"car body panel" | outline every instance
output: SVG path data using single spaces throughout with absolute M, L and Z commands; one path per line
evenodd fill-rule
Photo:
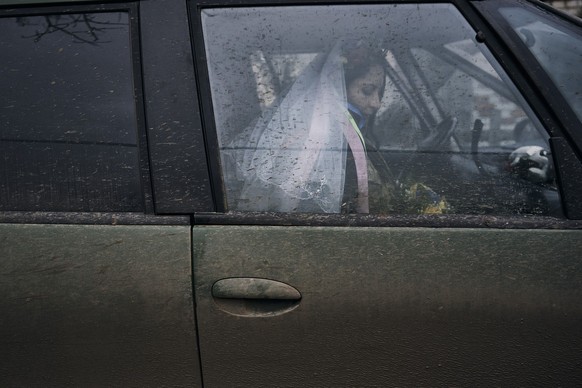
M 581 378 L 582 344 L 577 333 L 582 322 L 582 275 L 579 254 L 582 248 L 582 231 L 473 229 L 214 226 L 195 226 L 193 231 L 195 290 L 203 370 L 206 386 L 301 386 L 520 385 L 543 384 L 571 385 Z M 238 310 L 212 297 L 212 286 L 216 281 L 234 276 L 275 280 L 296 288 L 302 296 L 296 308 L 280 310 L 276 304 L 269 305 L 273 316 L 265 316 L 258 306 L 269 301 L 238 301 L 247 307 Z M 225 374 L 223 365 L 237 365 Z
M 0 224 L 0 309 L 3 313 L 0 322 L 1 353 L 0 360 L 0 380 L 4 386 L 63 386 L 160 386 L 164 385 L 201 386 L 192 297 L 189 226 L 99 225 L 44 225 Z

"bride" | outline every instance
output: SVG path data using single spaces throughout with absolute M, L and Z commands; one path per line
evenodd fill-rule
M 371 128 L 385 90 L 387 64 L 384 53 L 361 42 L 337 42 L 327 54 L 318 56 L 311 62 L 286 93 L 253 124 L 245 130 L 223 153 L 226 157 L 227 193 L 231 210 L 248 211 L 338 213 L 375 213 L 408 212 L 410 191 L 406 193 L 398 188 L 389 168 L 377 150 L 367 128 Z M 442 199 L 433 197 L 428 200 L 435 209 L 423 205 L 420 212 L 441 212 L 445 205 Z M 424 195 L 425 187 L 417 184 L 413 193 L 415 198 L 419 189 Z

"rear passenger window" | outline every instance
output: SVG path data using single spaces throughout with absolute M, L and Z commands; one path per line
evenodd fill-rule
M 442 4 L 231 8 L 205 9 L 201 13 L 217 135 L 229 210 L 242 211 L 395 214 L 440 214 L 445 213 L 506 215 L 527 214 L 562 215 L 554 179 L 546 132 L 515 87 L 471 27 L 454 6 Z
M 128 16 L 128 12 L 103 12 L 96 13 L 58 14 L 0 18 L 0 84 L 2 91 L 0 95 L 0 210 L 35 211 L 144 211 L 140 179 L 137 140 L 137 122 Z

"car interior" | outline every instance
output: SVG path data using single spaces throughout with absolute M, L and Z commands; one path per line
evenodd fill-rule
M 324 15 L 326 7 L 294 7 L 279 14 L 277 7 L 245 10 L 237 19 L 237 25 L 219 33 L 205 35 L 217 133 L 221 147 L 225 147 L 264 111 L 277 102 L 306 66 L 343 36 L 372 43 L 385 52 L 388 66 L 386 91 L 371 132 L 381 154 L 400 183 L 421 181 L 447 200 L 450 214 L 528 214 L 562 216 L 559 197 L 552 175 L 550 148 L 545 131 L 494 57 L 466 23 L 446 5 L 434 5 L 414 11 L 413 6 L 402 5 L 374 16 L 374 6 L 369 6 L 360 14 L 365 23 L 355 22 L 349 7 L 335 7 L 331 15 Z M 523 172 L 533 165 L 536 156 L 549 165 L 542 178 L 534 179 Z M 216 16 L 228 15 L 228 10 L 205 10 L 205 27 L 213 33 Z M 301 24 L 282 22 L 276 31 L 266 21 L 275 21 L 288 12 L 289 20 L 302 20 Z M 511 165 L 511 153 L 520 148 L 519 168 Z M 423 31 L 409 27 L 422 24 Z M 442 19 L 451 21 L 443 29 Z M 225 44 L 227 50 L 216 50 Z M 428 30 L 432 39 L 426 39 Z

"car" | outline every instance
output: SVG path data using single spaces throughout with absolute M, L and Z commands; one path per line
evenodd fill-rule
M 428 386 L 576 386 L 581 382 L 582 348 L 579 332 L 582 321 L 582 85 L 582 21 L 535 0 L 367 1 L 264 0 L 252 2 L 189 0 L 88 1 L 4 0 L 0 5 L 0 160 L 0 381 L 3 386 L 351 387 Z M 364 124 L 352 124 L 346 68 L 372 52 L 382 56 L 380 100 Z M 369 202 L 345 208 L 350 162 L 355 166 L 358 195 L 363 194 L 356 147 L 338 123 L 347 122 L 360 133 L 361 147 L 366 153 Z M 398 204 L 376 212 L 371 165 L 376 159 L 387 168 L 378 172 Z

